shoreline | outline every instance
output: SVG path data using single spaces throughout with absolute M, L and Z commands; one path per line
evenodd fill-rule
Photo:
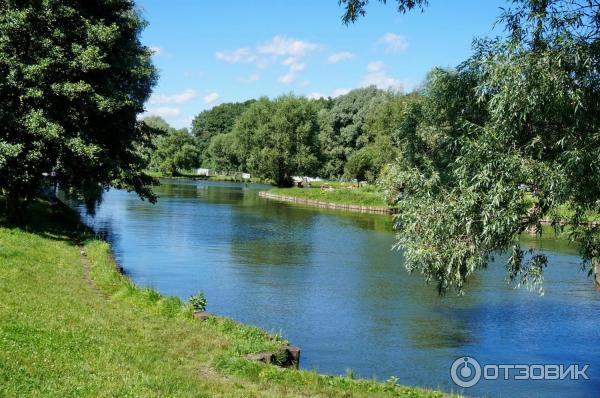
M 392 216 L 396 213 L 396 209 L 388 207 L 383 207 L 367 206 L 346 204 L 303 198 L 295 196 L 275 194 L 268 191 L 259 191 L 258 196 L 267 200 L 271 200 L 304 205 L 320 208 L 367 214 L 375 214 Z M 569 222 L 564 220 L 558 220 L 541 219 L 538 224 L 548 232 L 555 225 L 565 228 L 569 228 Z M 557 240 L 569 240 L 565 236 L 565 232 L 561 232 L 553 238 Z M 600 226 L 600 221 L 588 221 L 583 223 L 592 226 Z M 533 236 L 537 235 L 533 232 L 526 231 L 522 232 Z
M 394 215 L 394 209 L 387 207 L 378 207 L 344 204 L 303 198 L 292 196 L 282 195 L 271 193 L 267 191 L 259 191 L 258 196 L 265 199 L 307 205 L 315 207 L 339 210 L 351 212 L 386 215 Z
M 77 212 L 60 201 L 56 207 L 38 199 L 28 215 L 28 220 L 36 229 L 11 229 L 0 223 L 0 236 L 8 246 L 9 252 L 20 253 L 8 258 L 8 264 L 22 264 L 16 268 L 21 273 L 6 281 L 20 287 L 10 297 L 23 295 L 32 306 L 9 312 L 21 322 L 31 323 L 52 341 L 55 331 L 51 325 L 56 317 L 70 316 L 74 320 L 66 328 L 90 330 L 88 338 L 103 343 L 92 347 L 111 354 L 107 357 L 95 357 L 94 371 L 98 374 L 112 374 L 115 364 L 113 355 L 120 356 L 116 363 L 127 363 L 127 370 L 119 371 L 111 383 L 106 379 L 105 391 L 121 391 L 123 387 L 139 393 L 145 386 L 130 381 L 148 379 L 161 384 L 164 393 L 175 382 L 179 391 L 212 391 L 211 396 L 229 396 L 234 393 L 230 383 L 235 382 L 249 392 L 268 397 L 297 396 L 301 395 L 338 397 L 407 396 L 425 398 L 451 396 L 444 392 L 371 380 L 319 374 L 315 371 L 280 367 L 250 360 L 248 355 L 274 352 L 287 345 L 287 341 L 260 328 L 217 315 L 201 321 L 195 319 L 191 306 L 178 298 L 163 295 L 151 288 L 136 285 L 117 262 L 108 243 L 101 239 L 82 222 Z M 70 369 L 71 385 L 88 386 L 87 374 L 79 356 L 66 356 L 64 362 Z M 61 375 L 53 373 L 52 363 L 39 365 L 38 371 L 45 372 L 48 381 Z M 46 391 L 46 396 L 60 396 L 64 384 L 56 382 L 54 393 Z M 36 340 L 36 349 L 47 349 L 46 340 Z M 29 351 L 15 351 L 15 358 L 28 358 Z M 158 356 L 149 363 L 145 362 L 148 350 Z M 69 340 L 64 340 L 65 346 L 56 347 L 61 352 L 68 352 Z M 144 330 L 155 331 L 142 339 L 138 338 Z M 40 274 L 45 278 L 27 278 L 33 272 Z M 154 366 L 158 357 L 167 365 Z M 61 281 L 46 286 L 46 280 Z M 122 346 L 129 347 L 125 356 Z M 197 376 L 198 367 L 204 377 Z M 122 337 L 114 340 L 114 333 Z M 25 261 L 34 258 L 33 264 Z M 52 238 L 46 235 L 52 230 Z
M 178 180 L 186 179 L 194 181 L 202 181 L 225 182 L 252 183 L 261 184 L 269 184 L 268 181 L 256 178 L 252 178 L 248 179 L 238 178 L 222 175 L 210 176 L 201 176 L 190 174 L 183 174 L 175 176 L 162 175 L 157 173 L 148 173 L 149 176 L 157 179 Z

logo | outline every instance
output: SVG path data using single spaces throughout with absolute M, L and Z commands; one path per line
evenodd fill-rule
M 567 379 L 574 380 L 589 380 L 587 373 L 590 364 L 572 364 L 568 365 L 560 364 L 485 364 L 481 365 L 475 358 L 464 356 L 455 360 L 452 365 L 450 371 L 453 382 L 458 386 L 464 388 L 468 388 L 477 384 L 482 378 L 485 380 L 496 380 L 500 379 L 507 380 L 563 380 Z
M 482 373 L 481 371 L 481 367 L 477 360 L 471 357 L 460 357 L 453 362 L 450 371 L 453 382 L 460 387 L 467 388 L 471 387 L 478 383 L 481 378 Z

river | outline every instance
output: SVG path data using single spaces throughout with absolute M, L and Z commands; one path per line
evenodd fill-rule
M 523 245 L 539 247 L 549 254 L 550 265 L 545 273 L 545 296 L 508 286 L 504 266 L 505 256 L 500 255 L 493 264 L 470 280 L 466 296 L 458 297 L 452 293 L 442 298 L 417 275 L 408 275 L 403 266 L 401 253 L 392 250 L 394 235 L 389 217 L 332 211 L 270 201 L 258 197 L 257 192 L 269 186 L 164 179 L 156 191 L 160 198 L 156 206 L 140 201 L 134 194 L 118 190 L 107 191 L 93 218 L 87 215 L 83 206 L 79 207 L 83 219 L 112 243 L 116 258 L 127 274 L 140 286 L 150 286 L 165 294 L 186 298 L 200 290 L 206 293 L 209 311 L 280 334 L 302 349 L 301 367 L 329 374 L 344 374 L 350 368 L 357 377 L 385 379 L 395 375 L 401 384 L 430 387 L 472 395 L 503 396 L 550 396 L 591 397 L 600 394 L 600 293 L 595 290 L 592 279 L 579 270 L 579 260 L 574 249 L 564 242 L 552 240 L 523 241 Z M 483 381 L 463 391 L 451 382 L 450 367 L 455 358 L 470 355 L 482 364 L 589 364 L 589 380 L 567 381 Z

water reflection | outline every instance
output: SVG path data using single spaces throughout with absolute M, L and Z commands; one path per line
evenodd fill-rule
M 561 241 L 524 239 L 524 244 L 547 250 L 551 263 L 546 275 L 546 295 L 542 297 L 523 290 L 513 290 L 505 281 L 504 256 L 499 256 L 491 266 L 471 279 L 465 297 L 438 297 L 433 286 L 426 286 L 419 275 L 408 275 L 403 266 L 401 253 L 390 250 L 394 240 L 390 218 L 297 206 L 258 198 L 257 191 L 268 186 L 182 181 L 166 181 L 156 190 L 161 200 L 153 206 L 125 192 L 114 190 L 106 194 L 95 218 L 83 217 L 98 231 L 106 233 L 111 241 L 118 260 L 137 283 L 185 298 L 201 289 L 205 291 L 212 311 L 283 334 L 303 349 L 302 367 L 339 375 L 351 367 L 359 376 L 387 378 L 395 374 L 403 384 L 423 385 L 457 391 L 449 376 L 449 367 L 456 356 L 471 355 L 485 363 L 590 363 L 590 382 L 530 383 L 518 382 L 483 383 L 467 391 L 468 395 L 515 396 L 589 396 L 600 389 L 600 331 L 597 320 L 600 310 L 600 295 L 594 290 L 592 281 L 580 273 L 575 249 Z

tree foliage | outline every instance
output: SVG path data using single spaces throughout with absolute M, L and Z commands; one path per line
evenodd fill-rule
M 412 110 L 416 123 L 407 123 L 400 129 L 400 154 L 398 162 L 386 170 L 383 183 L 392 202 L 398 204 L 399 212 L 396 225 L 409 270 L 422 273 L 427 280 L 435 283 L 441 293 L 453 287 L 461 293 L 469 276 L 489 263 L 495 253 L 509 250 L 512 254 L 507 264 L 509 279 L 516 284 L 541 289 L 544 269 L 549 261 L 544 254 L 532 251 L 522 252 L 517 235 L 529 228 L 540 231 L 540 220 L 551 216 L 551 209 L 560 204 L 568 204 L 575 212 L 571 224 L 573 231 L 572 238 L 579 242 L 585 266 L 600 254 L 600 236 L 598 228 L 582 222 L 584 212 L 599 209 L 600 187 L 600 62 L 598 3 L 586 1 L 523 1 L 515 2 L 516 8 L 504 12 L 501 18 L 510 33 L 506 39 L 482 40 L 475 43 L 475 54 L 455 71 L 436 70 L 430 75 L 424 91 L 424 101 Z
M 238 141 L 234 133 L 232 133 L 215 135 L 211 140 L 206 153 L 206 157 L 208 160 L 208 166 L 213 169 L 219 172 L 227 174 L 227 173 L 239 171 L 241 163 L 240 161 L 239 146 Z
M 323 109 L 319 114 L 319 139 L 322 144 L 324 162 L 321 174 L 326 177 L 333 178 L 340 178 L 344 172 L 344 165 L 353 152 L 367 145 L 371 138 L 366 129 L 368 118 L 375 110 L 389 99 L 389 94 L 372 86 L 355 90 L 334 99 L 330 109 Z
M 151 156 L 150 168 L 158 171 L 165 175 L 176 176 L 180 170 L 188 170 L 197 167 L 200 162 L 200 152 L 195 137 L 189 134 L 188 129 L 175 129 L 169 126 L 164 135 L 156 139 L 155 148 Z
M 151 62 L 151 51 L 139 43 L 139 35 L 145 24 L 131 0 L 101 1 L 97 0 L 75 1 L 62 0 L 25 2 L 8 0 L 0 0 L 0 121 L 0 190 L 6 198 L 9 212 L 16 215 L 35 194 L 43 183 L 43 173 L 53 173 L 63 189 L 79 193 L 91 201 L 93 192 L 111 185 L 137 191 L 141 198 L 155 199 L 148 185 L 152 180 L 143 174 L 144 160 L 135 146 L 151 139 L 152 131 L 135 117 L 142 112 L 156 78 L 156 72 Z
M 347 24 L 355 22 L 360 17 L 364 16 L 366 13 L 366 7 L 370 0 L 338 0 L 338 3 L 344 7 L 345 11 L 342 17 L 343 24 Z M 404 13 L 414 8 L 420 8 L 422 11 L 428 4 L 429 0 L 395 0 L 397 4 L 397 11 Z M 378 0 L 382 3 L 387 3 L 387 0 Z
M 221 134 L 226 134 L 231 132 L 236 121 L 241 115 L 255 100 L 248 100 L 248 101 L 237 103 L 226 103 L 218 105 L 209 110 L 205 110 L 197 115 L 192 122 L 192 133 L 197 139 L 202 161 L 205 166 L 209 166 L 211 161 L 207 152 L 209 146 L 212 138 Z
M 239 143 L 243 163 L 251 173 L 263 178 L 270 179 L 278 186 L 290 186 L 292 182 L 292 175 L 309 175 L 314 173 L 319 169 L 317 137 L 318 132 L 317 115 L 319 110 L 317 101 L 311 101 L 303 97 L 283 96 L 272 101 L 264 97 L 252 105 L 238 120 L 234 128 L 234 133 Z

